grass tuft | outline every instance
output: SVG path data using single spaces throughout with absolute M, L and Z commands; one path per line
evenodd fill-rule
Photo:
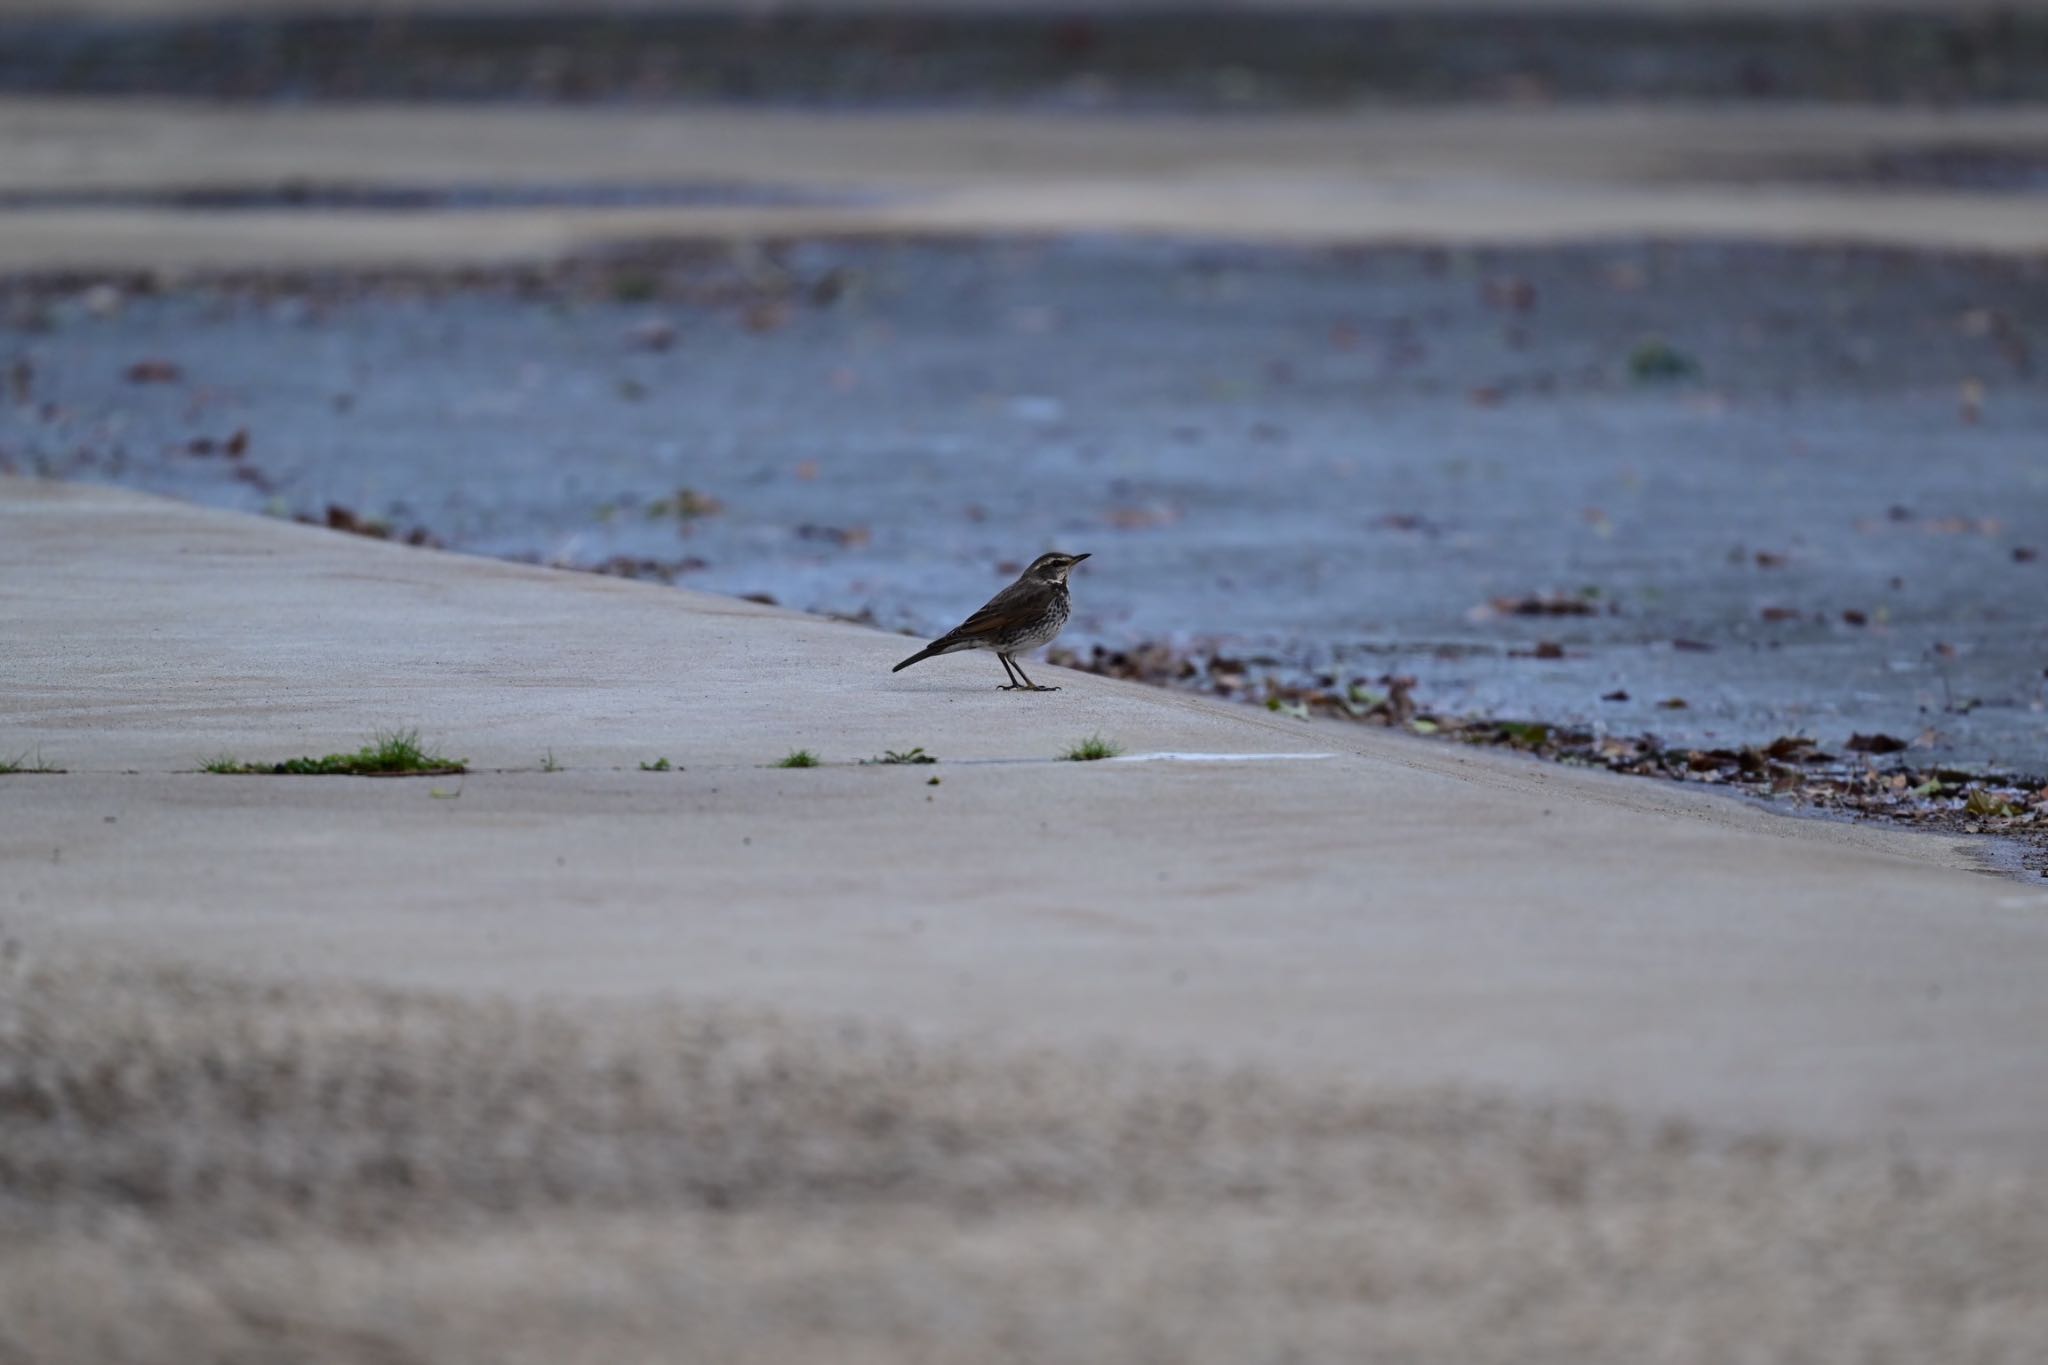
M 906 751 L 887 751 L 880 757 L 860 761 L 863 765 L 933 764 L 937 762 L 936 758 L 928 754 L 919 746 Z
M 314 757 L 303 756 L 272 764 L 244 763 L 224 754 L 203 765 L 206 772 L 242 775 L 442 775 L 466 772 L 465 762 L 427 751 L 416 728 L 379 733 L 357 751 Z
M 551 749 L 546 752 L 540 766 L 540 771 L 547 773 L 561 772 L 562 766 L 557 760 Z
M 1628 364 L 1631 378 L 1638 383 L 1670 382 L 1689 378 L 1698 374 L 1700 368 L 1696 360 L 1660 338 L 1649 338 L 1631 351 Z
M 17 755 L 12 760 L 0 759 L 0 775 L 27 774 L 61 774 L 64 770 L 46 762 L 38 749 L 32 759 L 27 751 Z
M 1077 743 L 1062 756 L 1067 761 L 1093 761 L 1114 757 L 1124 752 L 1120 746 L 1105 740 L 1098 735 L 1093 735 Z
M 792 751 L 774 766 L 782 768 L 813 768 L 819 766 L 819 761 L 815 754 L 805 748 Z
M 641 771 L 654 772 L 667 772 L 672 770 L 672 765 L 666 757 L 660 757 L 652 762 L 643 761 L 638 764 Z

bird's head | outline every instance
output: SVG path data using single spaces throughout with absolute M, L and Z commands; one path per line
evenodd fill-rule
M 1086 553 L 1076 555 L 1057 552 L 1049 552 L 1038 557 L 1024 572 L 1024 579 L 1062 585 L 1075 565 L 1091 556 Z

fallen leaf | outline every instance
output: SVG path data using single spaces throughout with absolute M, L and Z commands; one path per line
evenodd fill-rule
M 1709 643 L 1688 639 L 1673 639 L 1673 649 L 1684 652 L 1712 652 L 1715 647 Z
M 1482 287 L 1482 299 L 1489 307 L 1521 313 L 1533 310 L 1537 300 L 1537 291 L 1532 282 L 1517 276 L 1500 276 L 1486 280 Z
M 1178 508 L 1149 505 L 1145 506 L 1121 506 L 1113 508 L 1104 514 L 1104 520 L 1112 527 L 1122 530 L 1147 529 L 1174 523 L 1180 519 L 1180 512 Z
M 1607 702 L 1626 702 L 1630 700 L 1630 695 L 1626 690 L 1619 689 L 1602 695 L 1600 699 Z
M 1771 759 L 1783 762 L 1789 761 L 1812 762 L 1826 761 L 1830 756 L 1819 752 L 1813 740 L 1803 736 L 1781 736 L 1765 747 L 1764 754 Z
M 678 490 L 672 496 L 655 500 L 647 504 L 646 515 L 651 519 L 674 517 L 684 521 L 716 515 L 724 510 L 722 502 L 716 498 L 687 487 Z
M 176 382 L 182 378 L 182 369 L 174 363 L 158 359 L 146 359 L 131 364 L 124 373 L 129 382 L 139 384 Z
M 1908 749 L 1908 742 L 1891 735 L 1879 732 L 1867 734 L 1859 733 L 1852 734 L 1845 747 L 1854 752 L 1877 754 L 1886 754 Z
M 1610 264 L 1604 271 L 1605 280 L 1609 288 L 1617 292 L 1636 292 L 1644 288 L 1647 282 L 1647 274 L 1643 267 L 1633 262 L 1622 261 Z
M 789 308 L 779 300 L 767 300 L 750 305 L 743 313 L 743 324 L 748 331 L 758 334 L 774 332 L 782 328 L 789 321 Z
M 1661 339 L 1652 338 L 1640 344 L 1629 354 L 1628 367 L 1631 378 L 1638 383 L 1670 382 L 1696 375 L 1699 369 L 1698 362 Z
M 1965 804 L 1965 809 L 1969 814 L 1982 817 L 2011 817 L 2021 813 L 2019 808 L 2003 797 L 1980 788 L 1971 792 Z
M 1685 699 L 1674 697 L 1662 700 L 1656 703 L 1657 709 L 1674 710 L 1689 709 L 1689 704 Z
M 864 526 L 839 527 L 807 523 L 798 526 L 795 531 L 799 539 L 826 542 L 842 548 L 854 548 L 869 543 L 872 533 Z
M 1778 606 L 1770 606 L 1762 609 L 1761 616 L 1764 621 L 1775 623 L 1800 619 L 1801 613 L 1798 609 Z
M 628 331 L 627 339 L 634 348 L 656 352 L 668 351 L 674 344 L 677 336 L 676 327 L 667 318 L 653 317 L 639 322 Z
M 1840 614 L 1844 623 L 1851 626 L 1860 627 L 1867 625 L 1869 619 L 1864 611 L 1852 609 L 1846 609 Z
M 1492 599 L 1490 606 L 1495 613 L 1507 615 L 1536 616 L 1580 616 L 1596 614 L 1598 609 L 1594 601 L 1588 596 L 1552 593 L 1518 598 L 1501 597 Z
M 1961 420 L 1967 424 L 1976 424 L 1981 420 L 1986 388 L 1981 381 L 1974 379 L 1967 379 L 1960 385 L 1958 395 L 1959 413 Z
M 2035 562 L 2039 557 L 2039 552 L 2035 547 L 2027 546 L 2019 546 L 2012 549 L 2011 556 L 2014 562 L 2023 564 Z

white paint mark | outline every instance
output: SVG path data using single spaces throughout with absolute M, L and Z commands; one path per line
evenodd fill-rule
M 1326 753 L 1210 753 L 1188 752 L 1156 752 L 1118 756 L 1104 761 L 1125 763 L 1142 762 L 1233 762 L 1311 760 L 1332 758 L 1337 755 Z

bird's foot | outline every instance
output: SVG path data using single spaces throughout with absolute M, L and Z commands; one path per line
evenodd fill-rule
M 997 685 L 997 690 L 1011 691 L 1012 690 L 1028 690 L 1021 684 L 1011 684 Z
M 1039 692 L 1048 692 L 1061 690 L 1059 686 L 1055 685 L 1032 685 L 1028 690 Z

